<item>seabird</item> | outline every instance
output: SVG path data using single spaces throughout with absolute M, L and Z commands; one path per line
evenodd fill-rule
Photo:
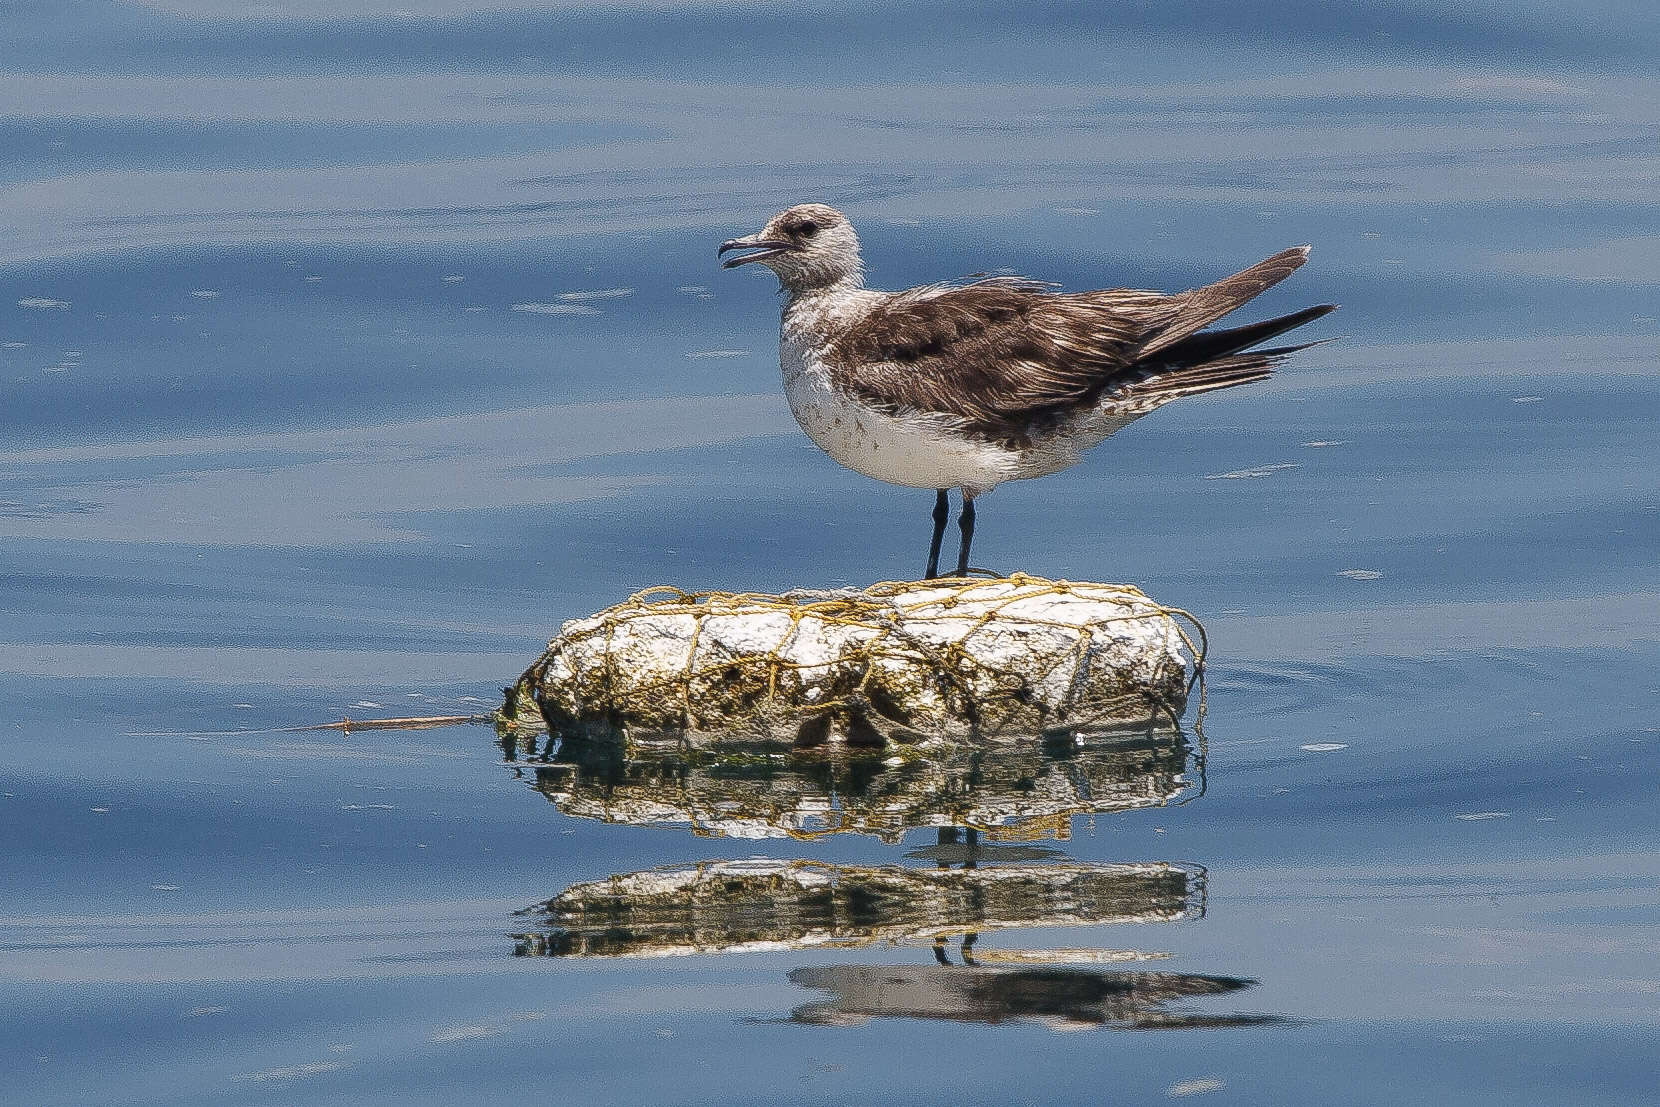
M 808 202 L 782 211 L 757 234 L 722 242 L 716 256 L 740 249 L 722 268 L 760 262 L 777 274 L 783 293 L 780 357 L 786 396 L 797 421 L 817 445 L 843 466 L 887 483 L 937 490 L 926 576 L 935 578 L 952 487 L 962 492 L 957 575 L 968 574 L 975 499 L 1005 481 L 1039 477 L 1066 469 L 1111 434 L 1170 400 L 1264 380 L 1288 356 L 1315 343 L 1252 350 L 1260 343 L 1325 315 L 1337 305 L 1320 305 L 1248 326 L 1206 331 L 1206 327 L 1287 277 L 1308 259 L 1309 246 L 1289 248 L 1217 283 L 1173 295 L 1127 288 L 1066 293 L 1029 279 L 999 276 L 888 292 L 864 288 L 859 241 L 846 216 L 829 206 Z

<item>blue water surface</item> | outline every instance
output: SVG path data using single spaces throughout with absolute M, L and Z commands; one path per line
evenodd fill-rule
M 1660 1017 L 1660 448 L 1660 17 L 1650 2 L 1291 2 L 762 5 L 415 0 L 16 0 L 0 48 L 0 883 L 0 1067 L 16 1104 L 460 1103 L 512 1097 L 595 1104 L 1650 1103 L 1660 1076 L 1652 1045 Z M 881 288 L 1006 269 L 1073 287 L 1189 288 L 1306 241 L 1313 261 L 1249 311 L 1343 304 L 1306 333 L 1327 339 L 1263 385 L 1175 405 L 1119 434 L 1076 469 L 982 499 L 974 560 L 1007 571 L 1131 583 L 1202 618 L 1212 643 L 1202 733 L 1115 778 L 1087 754 L 1037 753 L 1007 780 L 1072 781 L 1075 803 L 985 840 L 985 873 L 1009 865 L 1103 881 L 1128 863 L 1186 875 L 1178 912 L 1135 897 L 1091 917 L 981 911 L 965 965 L 965 919 L 907 901 L 869 910 L 877 922 L 922 913 L 902 936 L 828 940 L 778 907 L 737 924 L 630 907 L 587 931 L 538 909 L 587 882 L 748 862 L 913 882 L 978 846 L 941 841 L 948 816 L 902 818 L 891 833 L 785 834 L 779 825 L 642 817 L 623 801 L 642 780 L 682 796 L 800 797 L 845 815 L 891 784 L 879 771 L 731 775 L 670 763 L 563 768 L 479 725 L 414 731 L 300 730 L 344 718 L 487 714 L 560 624 L 652 585 L 761 590 L 865 584 L 919 573 L 932 498 L 840 470 L 794 427 L 778 387 L 774 285 L 760 267 L 722 273 L 713 247 L 807 198 L 846 210 Z M 1159 800 L 1122 811 L 1084 786 L 1112 778 Z M 567 941 L 635 943 L 621 956 L 534 956 Z M 969 793 L 1009 799 L 984 765 Z

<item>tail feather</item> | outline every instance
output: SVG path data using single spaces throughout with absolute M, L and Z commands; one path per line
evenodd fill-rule
M 1313 342 L 1234 354 L 1155 375 L 1123 387 L 1114 397 L 1114 401 L 1149 410 L 1175 399 L 1257 382 L 1269 378 L 1277 366 L 1293 354 L 1329 340 Z
M 1319 318 L 1335 310 L 1337 305 L 1327 304 L 1312 307 L 1280 317 L 1245 326 L 1196 334 L 1163 349 L 1157 360 L 1172 365 L 1201 365 L 1244 350 Z
M 1145 360 L 1181 342 L 1278 283 L 1304 264 L 1310 254 L 1310 246 L 1298 246 L 1280 252 L 1234 275 L 1187 293 L 1183 304 L 1170 323 L 1146 341 L 1135 353 L 1136 360 Z

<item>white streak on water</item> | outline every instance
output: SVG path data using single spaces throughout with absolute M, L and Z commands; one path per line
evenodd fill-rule
M 1280 472 L 1295 469 L 1301 466 L 1297 463 L 1279 463 L 1208 475 L 1203 479 L 1210 480 L 1239 479 L 1258 479 Z
M 1224 1082 L 1218 1079 L 1210 1078 L 1203 1078 L 1179 1082 L 1171 1086 L 1167 1091 L 1167 1095 L 1173 1098 L 1188 1097 L 1220 1090 L 1225 1086 Z
M 328 1061 L 326 1062 L 315 1062 L 236 1075 L 233 1079 L 243 1081 L 274 1083 L 285 1083 L 304 1077 L 326 1074 L 346 1068 L 346 1062 Z
M 543 315 L 593 316 L 602 314 L 599 310 L 582 304 L 566 303 L 522 302 L 511 305 L 511 311 Z
M 496 1036 L 503 1033 L 502 1028 L 480 1025 L 464 1025 L 442 1029 L 431 1034 L 428 1041 L 443 1044 L 482 1039 Z

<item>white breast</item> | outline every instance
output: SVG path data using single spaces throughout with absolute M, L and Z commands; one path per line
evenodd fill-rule
M 892 415 L 862 404 L 831 387 L 830 374 L 807 340 L 793 338 L 786 330 L 781 341 L 781 361 L 786 397 L 797 421 L 815 443 L 840 464 L 859 473 L 888 483 L 917 488 L 965 488 L 978 495 L 1017 475 L 1019 456 L 998 446 L 951 434 L 947 418 L 919 413 Z

